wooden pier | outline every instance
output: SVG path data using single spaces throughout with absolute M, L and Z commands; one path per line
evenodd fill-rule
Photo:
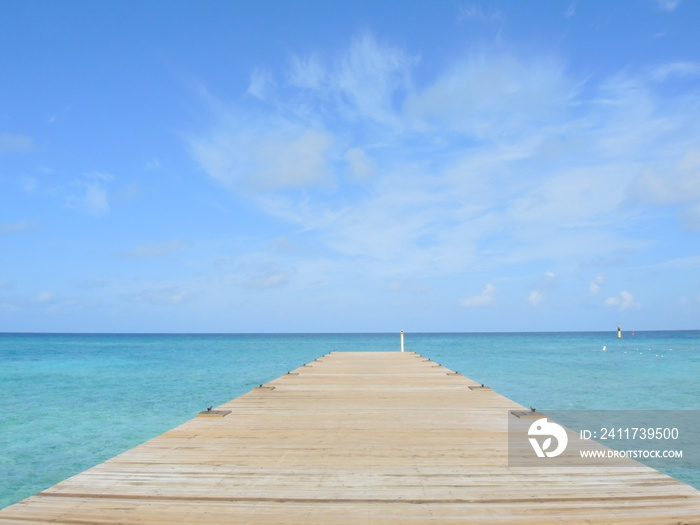
M 700 524 L 700 491 L 647 467 L 545 468 L 508 468 L 507 411 L 525 408 L 486 387 L 412 352 L 333 352 L 197 417 L 160 436 L 1 511 L 0 523 L 93 523 L 212 524 L 273 523 L 277 524 L 406 523 L 433 522 L 503 524 L 585 523 L 644 524 Z

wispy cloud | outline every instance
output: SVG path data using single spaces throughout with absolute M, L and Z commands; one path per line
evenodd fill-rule
M 85 178 L 92 180 L 97 180 L 105 182 L 109 182 L 114 180 L 116 178 L 111 174 L 106 172 L 100 171 L 93 171 L 85 174 Z
M 645 167 L 625 191 L 630 202 L 644 205 L 659 206 L 673 205 L 678 207 L 680 216 L 685 220 L 687 226 L 691 229 L 700 231 L 700 222 L 698 218 L 698 210 L 700 206 L 700 149 L 690 145 L 683 153 L 682 157 L 678 158 L 674 164 L 662 164 L 656 167 Z
M 24 153 L 32 151 L 35 147 L 34 140 L 30 137 L 24 135 L 8 133 L 0 133 L 0 154 L 9 153 Z
M 252 73 L 250 82 L 247 93 L 259 99 L 265 100 L 274 88 L 274 82 L 272 74 L 270 71 L 263 69 L 256 68 Z
M 695 77 L 700 75 L 700 63 L 696 62 L 680 61 L 663 64 L 651 69 L 650 77 L 657 82 L 664 82 L 670 79 L 681 78 Z
M 375 163 L 367 154 L 363 149 L 355 147 L 356 148 L 351 148 L 345 152 L 343 159 L 347 161 L 350 172 L 350 179 L 356 181 L 364 181 L 372 176 L 376 169 Z
M 302 187 L 330 182 L 332 178 L 328 157 L 329 150 L 333 141 L 332 135 L 321 129 L 310 129 L 282 120 L 263 127 L 249 128 L 242 124 L 229 131 L 222 130 L 209 137 L 192 141 L 191 150 L 194 157 L 211 176 L 227 186 L 240 191 L 266 191 Z
M 245 284 L 246 287 L 256 289 L 268 289 L 277 288 L 286 285 L 289 281 L 289 276 L 286 272 L 266 272 L 257 274 L 246 279 Z
M 567 77 L 563 66 L 553 59 L 524 60 L 508 55 L 475 57 L 456 64 L 438 78 L 423 91 L 409 94 L 405 100 L 406 115 L 416 128 L 444 134 L 448 131 L 479 139 L 501 139 L 546 125 L 562 116 L 575 95 L 576 85 Z
M 152 171 L 160 169 L 161 166 L 158 158 L 155 157 L 149 161 L 145 163 L 144 168 L 147 171 Z
M 605 278 L 603 274 L 597 274 L 594 278 L 589 285 L 589 291 L 594 295 L 599 293 L 601 289 L 602 284 L 605 282 Z
M 657 0 L 659 9 L 668 12 L 673 12 L 681 4 L 681 0 Z
M 107 188 L 106 184 L 114 180 L 114 176 L 105 172 L 94 171 L 84 175 L 84 180 L 77 182 L 76 186 L 82 190 L 82 195 L 71 194 L 66 199 L 68 207 L 84 212 L 95 217 L 101 217 L 107 215 L 111 210 L 108 199 Z
M 528 296 L 527 301 L 530 305 L 536 306 L 540 304 L 545 298 L 546 293 L 558 286 L 558 282 L 553 271 L 547 271 L 543 277 L 533 285 L 533 288 Z
M 460 301 L 460 305 L 466 307 L 479 307 L 493 305 L 495 301 L 495 296 L 496 288 L 491 284 L 487 284 L 484 289 L 480 294 L 470 296 L 465 298 Z
M 20 179 L 22 188 L 27 194 L 32 194 L 38 191 L 39 185 L 35 177 L 24 174 Z
M 121 297 L 125 300 L 131 302 L 159 305 L 179 305 L 185 302 L 192 297 L 192 294 L 188 291 L 175 286 L 163 286 L 165 287 L 151 288 L 137 292 L 125 294 Z
M 20 221 L 22 222 L 10 223 L 0 223 L 0 234 L 6 234 L 17 233 L 27 231 L 29 227 L 29 223 L 26 221 Z
M 132 258 L 137 258 L 160 257 L 168 255 L 180 249 L 183 244 L 183 240 L 176 238 L 168 241 L 158 242 L 149 242 L 141 244 L 129 250 L 116 253 L 119 257 Z
M 105 278 L 99 279 L 91 278 L 80 282 L 79 284 L 84 287 L 90 289 L 94 289 L 105 288 L 111 284 L 111 280 Z
M 479 5 L 472 4 L 460 7 L 458 14 L 458 21 L 473 20 L 479 21 L 500 20 L 504 17 L 501 12 L 496 10 L 485 9 Z
M 48 303 L 52 301 L 54 297 L 54 293 L 52 292 L 47 291 L 40 293 L 36 298 L 37 302 L 42 303 Z
M 313 55 L 302 57 L 295 55 L 291 57 L 287 79 L 291 85 L 303 89 L 318 91 L 328 89 L 331 82 L 329 77 L 330 73 L 317 56 Z M 270 72 L 266 72 L 264 76 L 256 75 L 260 80 L 271 77 Z M 256 76 L 255 71 L 253 76 L 254 80 Z
M 663 94 L 661 79 L 693 72 L 689 65 L 669 65 L 650 75 L 648 70 L 616 74 L 594 85 L 567 70 L 563 62 L 551 57 L 525 57 L 506 52 L 484 53 L 455 60 L 432 77 L 416 79 L 422 72 L 420 60 L 363 32 L 337 58 L 293 57 L 285 74 L 279 74 L 253 115 L 238 106 L 219 113 L 208 132 L 192 138 L 189 149 L 206 174 L 315 241 L 327 253 L 330 266 L 358 269 L 384 283 L 458 275 L 467 270 L 484 274 L 488 283 L 512 265 L 527 263 L 574 268 L 618 264 L 649 245 L 631 230 L 653 216 L 656 207 L 675 206 L 690 225 L 700 224 L 699 154 L 695 151 L 700 135 L 694 123 L 700 100 L 682 106 Z M 558 280 L 551 276 L 538 283 L 525 283 L 530 304 L 541 304 Z M 490 283 L 481 293 L 461 300 L 463 306 L 487 305 L 494 301 L 495 287 Z M 579 287 L 598 294 L 603 283 L 580 277 Z M 282 284 L 284 272 L 274 272 L 257 283 Z M 619 305 L 633 305 L 621 295 Z

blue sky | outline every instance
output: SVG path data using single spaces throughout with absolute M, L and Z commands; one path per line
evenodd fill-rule
M 700 39 L 697 35 L 700 4 L 688 1 L 552 2 L 281 1 L 231 2 L 22 1 L 3 1 L 0 36 L 0 331 L 147 332 L 549 331 L 638 329 L 697 329 L 700 316 Z

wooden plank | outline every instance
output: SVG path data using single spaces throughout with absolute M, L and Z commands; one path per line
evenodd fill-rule
M 0 511 L 0 523 L 258 523 L 439 522 L 540 524 L 565 522 L 651 524 L 700 523 L 700 491 L 647 467 L 553 468 L 508 468 L 507 412 L 527 409 L 472 380 L 411 352 L 334 352 L 214 409 L 226 417 L 198 417 L 154 439 L 25 500 Z

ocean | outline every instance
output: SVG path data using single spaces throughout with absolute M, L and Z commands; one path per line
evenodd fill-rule
M 399 350 L 399 334 L 237 334 L 233 335 L 15 334 L 0 334 L 0 509 L 12 504 L 156 436 L 188 420 L 207 407 L 219 405 L 330 351 L 376 351 Z M 620 340 L 615 330 L 608 332 L 562 333 L 405 333 L 405 347 L 489 386 L 517 402 L 541 410 L 700 410 L 700 331 L 625 332 Z M 700 489 L 700 468 L 677 468 L 666 472 Z

